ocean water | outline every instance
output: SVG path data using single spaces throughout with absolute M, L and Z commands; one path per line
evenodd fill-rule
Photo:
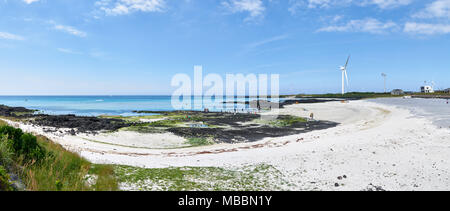
M 66 114 L 73 114 L 83 116 L 116 115 L 129 116 L 136 116 L 141 114 L 133 113 L 136 110 L 159 111 L 170 111 L 175 110 L 172 105 L 171 96 L 0 96 L 0 105 L 4 105 L 16 107 L 25 107 L 29 109 L 39 110 L 41 113 L 57 115 Z M 211 111 L 230 111 L 235 109 L 249 111 L 249 105 L 241 104 L 223 104 L 231 99 L 212 98 L 211 102 L 204 102 L 201 97 L 191 97 L 191 110 L 202 110 L 207 108 Z M 257 98 L 234 98 L 231 100 L 241 102 L 254 100 Z M 277 101 L 281 99 L 275 99 L 271 101 Z M 196 107 L 193 105 L 202 105 Z
M 436 126 L 446 128 L 450 128 L 450 100 L 448 105 L 447 103 L 448 101 L 444 99 L 429 99 L 413 98 L 409 99 L 397 98 L 381 98 L 377 99 L 368 100 L 370 101 L 383 104 L 396 106 L 401 108 L 405 108 L 409 110 L 414 114 L 422 117 L 430 119 Z

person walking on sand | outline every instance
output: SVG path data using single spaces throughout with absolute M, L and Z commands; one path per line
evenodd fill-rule
M 314 120 L 314 113 L 311 113 L 310 116 L 311 120 Z

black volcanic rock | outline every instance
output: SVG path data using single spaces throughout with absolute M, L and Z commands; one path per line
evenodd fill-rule
M 30 110 L 23 107 L 11 107 L 3 105 L 0 105 L 0 116 L 11 117 L 16 117 L 18 116 L 17 113 L 30 113 L 30 114 L 34 112 L 34 110 Z
M 35 119 L 30 122 L 35 125 L 58 128 L 64 128 L 73 129 L 69 131 L 70 134 L 83 133 L 93 133 L 101 131 L 114 131 L 119 129 L 123 127 L 127 127 L 133 125 L 133 123 L 129 123 L 123 120 L 115 119 L 110 119 L 94 117 L 87 117 L 71 115 L 37 115 Z

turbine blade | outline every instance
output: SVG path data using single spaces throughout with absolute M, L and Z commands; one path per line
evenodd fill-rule
M 349 62 L 350 56 L 351 55 L 349 55 L 344 68 L 346 69 Z

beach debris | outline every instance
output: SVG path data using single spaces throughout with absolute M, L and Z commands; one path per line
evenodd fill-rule
M 368 188 L 366 188 L 361 191 L 387 191 L 384 189 L 380 186 L 373 185 L 371 182 L 367 187 Z
M 341 176 L 338 176 L 337 179 L 340 180 L 347 179 L 347 176 L 345 175 Z

